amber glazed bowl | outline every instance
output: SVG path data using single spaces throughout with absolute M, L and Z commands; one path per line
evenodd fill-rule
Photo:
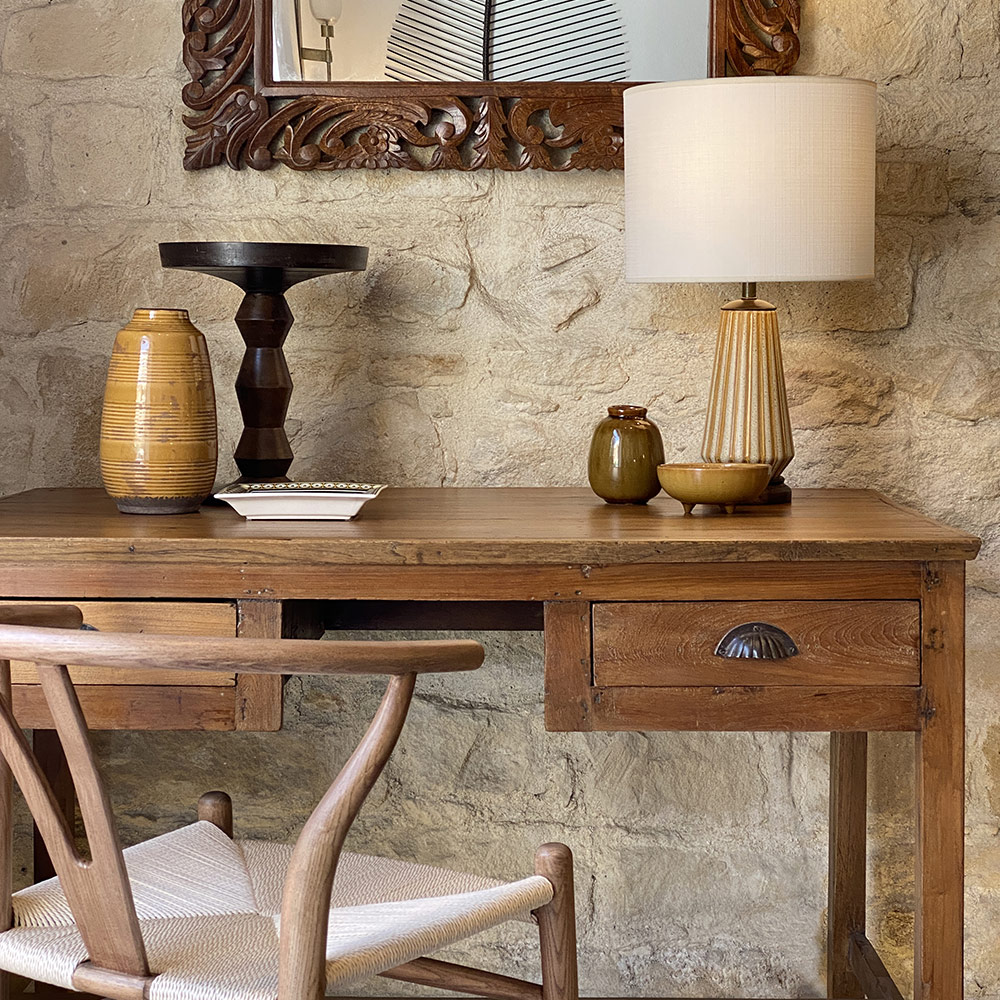
M 685 514 L 690 514 L 696 504 L 721 506 L 727 513 L 733 513 L 736 505 L 755 501 L 764 490 L 770 480 L 771 468 L 770 464 L 733 463 L 692 463 L 688 464 L 662 464 L 657 467 L 658 478 L 664 491 L 669 495 L 683 504 Z

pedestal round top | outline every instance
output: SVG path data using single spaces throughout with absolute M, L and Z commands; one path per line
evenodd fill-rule
M 350 245 L 240 242 L 167 242 L 159 244 L 161 264 L 165 267 L 196 271 L 234 282 L 246 290 L 279 287 L 282 291 L 297 283 L 327 274 L 362 271 L 367 267 L 368 248 Z

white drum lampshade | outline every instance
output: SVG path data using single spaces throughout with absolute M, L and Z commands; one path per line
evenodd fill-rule
M 625 91 L 626 173 L 626 279 L 637 282 L 800 281 L 865 279 L 874 277 L 875 83 L 861 80 L 806 76 L 730 78 L 639 86 Z
M 787 501 L 790 494 L 778 477 L 793 454 L 774 306 L 756 298 L 756 281 L 864 280 L 874 277 L 874 224 L 876 90 L 873 82 L 843 78 L 798 76 L 727 78 L 638 86 L 625 90 L 626 180 L 626 279 L 635 282 L 742 282 L 744 296 L 723 308 L 703 450 L 706 461 L 767 462 L 772 465 L 771 502 Z

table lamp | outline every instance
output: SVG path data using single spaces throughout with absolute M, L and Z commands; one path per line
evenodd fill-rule
M 875 83 L 854 79 L 800 76 L 727 78 L 636 86 L 625 91 L 626 174 L 625 179 L 626 280 L 634 282 L 741 282 L 742 296 L 722 307 L 703 443 L 704 461 L 771 464 L 771 481 L 759 503 L 788 503 L 792 494 L 780 475 L 794 456 L 775 306 L 757 298 L 757 281 L 865 280 L 874 277 Z

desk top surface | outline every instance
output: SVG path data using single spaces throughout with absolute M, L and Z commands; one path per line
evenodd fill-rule
M 506 565 L 829 560 L 927 560 L 975 558 L 979 539 L 897 505 L 871 490 L 796 490 L 792 505 L 739 508 L 733 516 L 703 506 L 685 518 L 680 505 L 663 494 L 645 506 L 608 506 L 584 488 L 388 488 L 352 522 L 247 522 L 227 506 L 209 506 L 194 514 L 176 516 L 120 515 L 101 489 L 38 489 L 0 499 L 0 563 L 17 566 L 30 562 L 130 557 L 181 561 L 187 554 L 199 562 L 209 559 L 336 565 Z

